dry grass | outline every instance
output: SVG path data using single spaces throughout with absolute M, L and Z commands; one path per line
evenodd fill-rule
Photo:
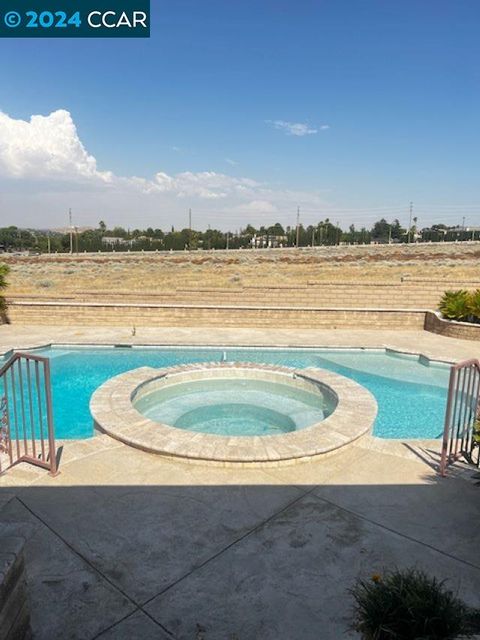
M 452 244 L 349 247 L 336 247 L 300 250 L 288 250 L 175 253 L 164 254 L 142 253 L 119 254 L 51 255 L 25 257 L 4 255 L 1 260 L 8 263 L 11 269 L 9 277 L 9 295 L 39 295 L 53 297 L 71 295 L 86 295 L 90 292 L 119 295 L 123 292 L 153 293 L 165 293 L 183 288 L 214 287 L 236 289 L 244 286 L 279 285 L 297 285 L 312 282 L 398 282 L 401 278 L 414 279 L 423 278 L 438 281 L 478 281 L 480 277 L 480 243 Z

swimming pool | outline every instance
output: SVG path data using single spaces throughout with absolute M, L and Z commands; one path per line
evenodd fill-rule
M 50 347 L 34 350 L 37 354 L 49 357 L 51 362 L 53 405 L 56 437 L 65 439 L 89 437 L 93 435 L 93 422 L 89 410 L 89 400 L 95 389 L 112 376 L 143 366 L 168 367 L 186 363 L 228 361 L 253 362 L 299 368 L 314 367 L 323 368 L 351 378 L 372 392 L 378 403 L 378 414 L 374 427 L 374 435 L 387 438 L 438 438 L 442 433 L 450 366 L 417 357 L 384 350 L 348 349 L 201 348 L 125 347 L 92 348 L 88 347 Z

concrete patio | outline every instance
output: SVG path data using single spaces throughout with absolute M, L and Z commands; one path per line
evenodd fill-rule
M 348 590 L 358 575 L 366 577 L 394 566 L 418 566 L 447 581 L 470 605 L 479 606 L 480 566 L 478 559 L 479 489 L 475 473 L 458 467 L 445 480 L 436 475 L 439 441 L 390 441 L 367 437 L 342 452 L 319 461 L 276 468 L 233 469 L 175 462 L 128 447 L 104 435 L 62 445 L 59 476 L 53 478 L 24 464 L 18 465 L 0 478 L 0 527 L 3 534 L 23 535 L 26 539 L 27 574 L 34 639 L 105 639 L 252 640 L 357 638 L 350 628 L 352 600 Z M 450 360 L 479 356 L 480 346 L 421 332 L 294 332 L 162 330 L 141 330 L 134 341 L 164 344 L 296 344 L 324 346 L 388 346 Z M 29 330 L 13 327 L 0 327 L 1 351 L 51 342 L 127 342 L 128 330 L 107 330 L 47 328 Z

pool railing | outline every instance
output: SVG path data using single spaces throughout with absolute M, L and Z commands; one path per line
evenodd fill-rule
M 52 405 L 50 367 L 49 358 L 17 351 L 0 369 L 0 474 L 19 462 L 26 462 L 48 470 L 52 476 L 57 474 L 57 464 Z

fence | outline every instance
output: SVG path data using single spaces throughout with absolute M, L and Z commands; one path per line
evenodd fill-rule
M 49 358 L 23 353 L 15 353 L 0 369 L 0 473 L 20 462 L 27 462 L 46 469 L 54 476 L 57 472 L 57 466 L 52 409 L 50 371 Z
M 445 477 L 447 467 L 458 459 L 463 458 L 468 462 L 474 462 L 473 457 L 476 449 L 478 465 L 480 426 L 480 363 L 476 358 L 455 364 L 451 367 L 442 448 L 440 467 L 440 474 Z

